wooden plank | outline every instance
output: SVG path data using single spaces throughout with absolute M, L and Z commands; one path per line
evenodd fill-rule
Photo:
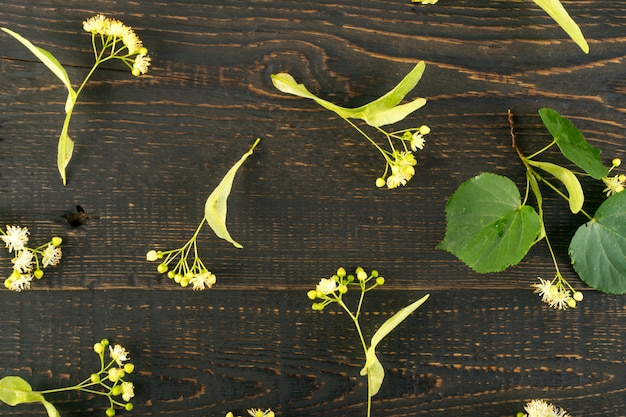
M 444 237 L 444 202 L 461 182 L 485 170 L 509 176 L 523 187 L 524 170 L 511 147 L 506 111 L 513 110 L 520 146 L 528 153 L 551 140 L 536 112 L 541 107 L 552 107 L 572 120 L 608 161 L 625 153 L 624 1 L 565 1 L 565 6 L 587 36 L 592 52 L 585 56 L 531 0 L 449 0 L 430 6 L 394 1 L 287 1 L 103 2 L 43 0 L 30 4 L 16 0 L 4 0 L 0 9 L 0 22 L 57 55 L 76 85 L 91 65 L 89 35 L 82 31 L 81 22 L 99 11 L 133 26 L 154 60 L 148 75 L 136 79 L 115 62 L 97 71 L 78 101 L 70 132 L 77 144 L 64 188 L 56 172 L 56 141 L 62 124 L 65 93 L 60 82 L 21 45 L 2 33 L 0 44 L 0 223 L 29 226 L 33 242 L 62 235 L 64 259 L 27 293 L 0 292 L 0 347 L 5 354 L 0 375 L 21 374 L 40 389 L 75 382 L 95 364 L 91 344 L 103 336 L 127 345 L 138 368 L 136 409 L 124 415 L 203 416 L 270 406 L 283 416 L 363 415 L 367 388 L 359 374 L 362 356 L 346 317 L 331 309 L 320 314 L 310 311 L 305 292 L 340 266 L 374 268 L 387 278 L 384 289 L 368 296 L 369 318 L 381 320 L 420 295 L 431 291 L 433 298 L 379 348 L 389 375 L 374 405 L 374 415 L 511 416 L 531 397 L 547 398 L 575 415 L 600 416 L 624 414 L 624 299 L 587 290 L 575 275 L 567 256 L 568 241 L 584 218 L 570 215 L 565 202 L 546 192 L 546 224 L 563 273 L 586 297 L 575 311 L 555 312 L 540 303 L 530 287 L 538 275 L 549 279 L 554 273 L 548 249 L 540 242 L 520 265 L 500 274 L 478 275 L 435 245 Z M 309 101 L 286 96 L 271 86 L 270 74 L 287 70 L 319 96 L 345 106 L 359 106 L 387 92 L 421 59 L 428 67 L 413 96 L 427 97 L 429 103 L 397 128 L 428 124 L 433 130 L 418 157 L 417 175 L 404 189 L 380 190 L 373 185 L 385 166 L 375 148 L 337 117 Z M 201 221 L 206 196 L 257 136 L 263 139 L 236 178 L 229 202 L 228 229 L 245 247 L 237 250 L 203 230 L 199 240 L 202 258 L 218 279 L 212 291 L 199 293 L 181 289 L 144 260 L 148 249 L 170 249 L 183 245 Z M 54 398 L 64 417 L 104 412 L 102 399 L 60 395 Z M 63 217 L 80 204 L 92 219 L 80 227 L 70 227 Z M 44 415 L 41 406 L 1 407 L 0 415 Z M 593 185 L 586 198 L 592 212 L 603 200 L 602 185 Z M 0 252 L 5 275 L 10 274 L 10 254 Z

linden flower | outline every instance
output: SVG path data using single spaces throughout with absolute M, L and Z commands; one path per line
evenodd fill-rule
M 0 237 L 5 243 L 6 247 L 9 252 L 23 250 L 29 238 L 29 232 L 27 228 L 18 226 L 12 226 L 6 225 L 6 233 L 1 236 Z
M 25 289 L 30 289 L 31 283 L 33 278 L 32 274 L 22 274 L 18 271 L 15 270 L 9 278 L 5 280 L 5 285 L 8 289 L 13 291 L 20 292 Z
M 123 382 L 121 385 L 122 393 L 122 397 L 124 401 L 128 402 L 131 398 L 135 396 L 134 391 L 134 386 L 132 382 Z
M 128 360 L 128 358 L 129 352 L 124 349 L 121 345 L 118 344 L 113 347 L 114 346 L 109 346 L 111 359 L 115 361 L 121 367 L 123 362 Z
M 412 0 L 412 3 L 418 3 L 418 2 L 422 4 L 435 4 L 439 1 L 437 0 Z
M 270 409 L 268 409 L 264 411 L 260 409 L 257 409 L 253 408 L 247 410 L 250 416 L 255 417 L 274 417 L 274 412 Z
M 32 262 L 34 255 L 30 250 L 27 249 L 20 251 L 16 257 L 12 259 L 13 268 L 21 273 L 27 273 L 32 271 L 33 267 Z
M 528 413 L 523 415 L 526 417 L 569 417 L 569 414 L 564 410 L 546 402 L 543 400 L 532 400 L 525 405 L 524 410 Z
M 620 174 L 613 177 L 605 177 L 601 179 L 607 187 L 602 191 L 607 194 L 605 195 L 608 197 L 619 192 L 623 191 L 626 185 L 626 175 Z
M 44 268 L 51 266 L 56 266 L 59 262 L 62 256 L 62 252 L 60 247 L 57 247 L 50 243 L 43 252 L 42 257 L 42 263 Z
M 151 61 L 151 58 L 145 54 L 139 53 L 135 58 L 132 71 L 133 75 L 137 76 L 141 74 L 146 74 Z
M 327 295 L 332 293 L 338 289 L 339 285 L 334 279 L 330 278 L 322 278 L 319 282 L 316 287 L 316 291 L 324 295 Z
M 104 15 L 99 14 L 83 22 L 83 27 L 85 31 L 90 32 L 96 34 L 104 34 L 105 29 L 108 24 L 107 19 Z
M 414 176 L 415 172 L 414 166 L 418 163 L 411 151 L 394 151 L 392 155 L 394 157 L 394 161 L 390 163 L 391 171 L 392 175 L 389 176 L 386 183 L 388 188 L 391 189 L 396 188 L 401 185 L 405 185 Z
M 211 288 L 216 282 L 216 276 L 208 271 L 204 269 L 202 272 L 193 276 L 189 281 L 190 284 L 192 284 L 192 290 L 203 290 L 206 288 Z
M 575 307 L 576 303 L 574 299 L 570 295 L 570 291 L 560 286 L 552 284 L 553 283 L 538 276 L 540 283 L 532 284 L 535 289 L 534 293 L 538 293 L 542 298 L 542 302 L 549 304 L 550 307 L 562 310 L 567 309 L 567 307 Z

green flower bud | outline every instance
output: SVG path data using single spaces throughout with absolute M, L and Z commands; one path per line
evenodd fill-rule
M 425 135 L 429 134 L 431 131 L 431 130 L 428 126 L 424 125 L 422 125 L 421 127 L 420 125 L 419 132 L 420 134 Z
M 107 415 L 105 416 L 111 417 L 115 416 L 115 411 L 113 407 L 111 407 L 107 409 L 105 413 Z
M 376 278 L 376 284 L 380 286 L 382 286 L 384 284 L 385 280 L 385 278 L 381 276 Z
M 164 273 L 169 270 L 167 264 L 163 263 L 162 263 L 158 265 L 157 270 L 160 273 Z
M 101 380 L 100 375 L 95 373 L 93 373 L 92 375 L 91 373 L 90 379 L 92 383 L 99 383 Z
M 126 403 L 124 407 L 126 411 L 132 411 L 133 409 L 133 404 L 131 403 Z
M 107 339 L 103 339 L 99 342 L 105 347 L 107 347 L 109 344 L 109 340 Z
M 346 275 L 346 270 L 342 267 L 341 267 L 337 269 L 337 273 L 336 275 L 341 278 L 345 277 Z
M 612 163 L 613 167 L 617 167 L 621 165 L 621 159 L 619 158 L 614 158 L 612 161 Z
M 174 275 L 174 280 L 176 283 L 180 283 L 182 281 L 183 277 L 183 275 L 179 273 Z
M 346 294 L 348 292 L 348 288 L 347 286 L 342 284 L 342 285 L 339 286 L 338 290 L 340 294 Z
M 307 292 L 307 297 L 311 300 L 315 300 L 317 297 L 317 291 L 315 290 L 311 290 Z
M 573 294 L 573 299 L 579 302 L 583 300 L 583 293 L 578 291 L 575 291 Z
M 175 272 L 173 270 L 169 270 L 171 271 L 168 271 L 167 275 L 169 279 L 173 279 L 175 275 Z
M 122 392 L 122 387 L 119 385 L 115 385 L 111 390 L 111 395 L 116 396 L 120 395 Z
M 129 374 L 133 372 L 135 367 L 134 368 L 134 364 L 130 363 L 126 363 L 128 364 L 125 364 L 123 369 L 126 374 Z
M 149 261 L 156 261 L 158 258 L 157 253 L 155 250 L 151 250 L 147 252 L 146 256 L 146 260 Z
M 109 380 L 113 382 L 117 382 L 119 380 L 120 376 L 120 369 L 116 368 L 110 368 L 108 372 L 108 376 Z
M 36 269 L 33 274 L 36 279 L 41 279 L 43 277 L 44 273 L 44 271 L 40 269 Z
M 377 188 L 381 188 L 385 186 L 386 184 L 386 182 L 384 178 L 380 177 L 378 179 L 377 177 L 375 184 Z
M 567 301 L 568 306 L 571 308 L 575 308 L 577 303 L 576 302 L 573 298 L 568 298 Z
M 147 55 L 148 53 L 148 49 L 145 47 L 141 47 L 139 50 L 138 54 L 143 55 Z
M 179 283 L 181 287 L 185 288 L 189 285 L 190 279 L 186 278 L 188 277 L 183 277 L 183 278 L 180 283 Z
M 54 236 L 51 241 L 52 245 L 56 247 L 60 246 L 62 242 L 62 238 L 57 236 Z
M 4 284 L 5 288 L 9 289 L 11 286 L 13 281 L 9 278 L 7 278 L 6 280 L 5 278 Z
M 374 278 L 378 277 L 378 273 L 379 274 L 377 270 L 372 270 L 371 275 L 371 277 L 375 277 Z
M 100 342 L 94 344 L 93 349 L 97 354 L 100 354 L 104 352 L 105 346 Z
M 360 267 L 358 271 L 357 269 L 357 279 L 360 281 L 365 281 L 368 277 L 367 273 L 361 268 Z

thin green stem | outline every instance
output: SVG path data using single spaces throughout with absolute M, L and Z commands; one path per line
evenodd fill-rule
M 551 147 L 556 143 L 556 139 L 554 139 L 551 143 L 538 151 L 527 157 L 525 158 L 527 159 L 531 159 L 536 156 L 542 153 L 547 150 Z
M 391 162 L 388 155 L 388 152 L 383 149 L 372 139 L 361 129 L 354 123 L 350 120 L 344 117 L 342 117 L 343 119 L 355 129 L 363 136 L 373 144 L 381 153 L 388 162 Z
M 569 196 L 566 195 L 558 189 L 558 188 L 548 181 L 541 176 L 536 176 L 539 180 L 545 184 L 550 188 L 556 193 L 564 199 L 569 202 L 570 200 Z M 591 216 L 582 209 L 579 211 L 589 219 L 587 220 L 591 220 L 594 218 Z

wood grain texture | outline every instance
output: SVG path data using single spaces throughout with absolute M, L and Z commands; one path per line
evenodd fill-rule
M 77 144 L 65 188 L 56 171 L 56 141 L 62 125 L 65 93 L 57 79 L 18 43 L 3 33 L 0 42 L 0 223 L 28 225 L 34 240 L 63 236 L 63 262 L 23 294 L 1 292 L 0 375 L 21 374 L 41 389 L 79 381 L 94 365 L 93 342 L 105 336 L 128 347 L 137 366 L 135 411 L 124 415 L 218 416 L 252 407 L 272 407 L 281 416 L 363 416 L 367 389 L 359 374 L 362 358 L 346 317 L 333 310 L 312 312 L 304 293 L 339 266 L 377 268 L 387 279 L 385 289 L 368 295 L 369 318 L 376 323 L 428 291 L 432 298 L 379 347 L 389 375 L 374 405 L 374 416 L 512 416 L 531 398 L 545 398 L 580 416 L 621 416 L 625 407 L 624 298 L 587 291 L 568 264 L 567 243 L 584 218 L 570 215 L 564 202 L 546 193 L 546 224 L 564 273 L 586 297 L 575 311 L 555 312 L 544 307 L 529 286 L 537 276 L 550 277 L 554 273 L 547 247 L 539 243 L 520 264 L 500 274 L 478 275 L 446 252 L 435 250 L 445 231 L 444 203 L 461 182 L 485 170 L 509 176 L 523 187 L 525 173 L 511 146 L 506 111 L 514 112 L 519 144 L 528 153 L 549 141 L 536 110 L 549 106 L 571 119 L 605 158 L 626 157 L 626 35 L 626 1 L 563 1 L 591 44 L 586 56 L 531 0 L 443 0 L 433 7 L 403 1 L 133 1 L 1 1 L 0 22 L 56 55 L 76 85 L 91 65 L 89 35 L 82 31 L 81 22 L 99 11 L 135 27 L 154 61 L 148 75 L 136 79 L 114 62 L 98 70 L 79 99 L 69 132 Z M 343 121 L 310 101 L 283 95 L 271 85 L 270 74 L 286 70 L 318 95 L 344 106 L 359 106 L 387 92 L 421 59 L 427 63 L 426 73 L 412 96 L 426 97 L 429 103 L 397 127 L 431 126 L 426 148 L 418 154 L 417 176 L 403 189 L 379 190 L 373 184 L 384 168 L 378 152 Z M 229 202 L 228 229 L 245 248 L 235 249 L 204 230 L 199 240 L 203 259 L 219 279 L 213 290 L 196 294 L 172 284 L 145 261 L 146 250 L 180 247 L 192 234 L 202 217 L 205 197 L 258 136 L 263 140 L 237 176 Z M 53 398 L 64 416 L 104 415 L 102 400 L 69 395 Z M 93 219 L 74 229 L 62 217 L 80 204 Z M 1 407 L 0 415 L 44 415 L 39 406 Z M 587 197 L 591 212 L 602 202 L 602 186 L 596 184 Z M 7 275 L 11 272 L 9 257 L 2 251 L 0 260 Z

